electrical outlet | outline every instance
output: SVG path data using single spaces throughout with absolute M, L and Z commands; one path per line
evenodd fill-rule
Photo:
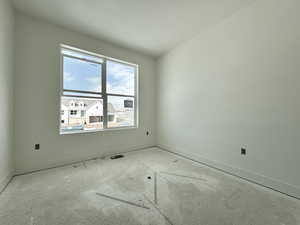
M 34 149 L 35 150 L 40 150 L 40 144 L 35 144 Z
M 147 136 L 150 136 L 150 132 L 148 130 L 146 133 Z
M 246 148 L 241 148 L 241 155 L 246 155 Z

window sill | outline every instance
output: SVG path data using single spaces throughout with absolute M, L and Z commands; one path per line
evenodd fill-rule
M 125 127 L 111 128 L 103 129 L 91 130 L 87 130 L 71 131 L 67 131 L 61 132 L 60 130 L 60 135 L 78 134 L 93 133 L 102 132 L 117 131 L 130 130 L 134 129 L 138 129 L 138 126 L 131 126 L 129 127 Z

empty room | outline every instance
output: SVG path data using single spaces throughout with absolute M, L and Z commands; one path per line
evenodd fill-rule
M 0 225 L 300 225 L 300 0 L 68 0 L 0 0 Z

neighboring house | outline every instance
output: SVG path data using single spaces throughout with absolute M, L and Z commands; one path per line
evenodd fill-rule
M 102 128 L 103 116 L 103 110 L 102 101 L 98 101 L 87 99 L 83 99 L 73 100 L 75 99 L 62 98 L 61 107 L 61 127 L 69 127 L 79 126 L 79 130 L 81 128 L 87 129 L 92 128 Z M 108 105 L 108 122 L 114 122 L 117 120 L 116 111 L 110 102 Z
M 89 105 L 86 111 L 86 115 L 85 117 L 88 124 L 95 123 L 103 122 L 103 109 L 102 102 L 97 102 L 94 104 Z M 108 103 L 108 122 L 115 122 L 116 120 L 116 111 L 111 103 Z

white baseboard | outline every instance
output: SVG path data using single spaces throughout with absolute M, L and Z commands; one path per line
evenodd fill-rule
M 7 175 L 4 179 L 0 180 L 0 194 L 3 192 L 8 185 L 12 179 L 14 175 L 12 172 L 11 174 Z
M 300 199 L 300 187 L 294 186 L 290 184 L 271 178 L 239 168 L 235 167 L 216 161 L 204 158 L 198 155 L 188 154 L 183 151 L 183 150 L 173 147 L 162 144 L 156 145 L 163 150 L 176 154 L 182 157 L 205 165 L 224 172 L 251 182 L 265 187 L 279 192 L 294 198 Z

